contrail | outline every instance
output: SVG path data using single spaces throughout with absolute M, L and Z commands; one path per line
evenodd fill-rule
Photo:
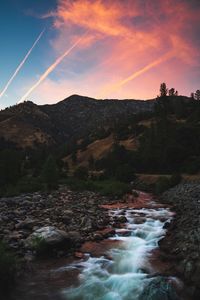
M 162 63 L 167 60 L 171 57 L 172 57 L 174 52 L 172 51 L 170 51 L 158 59 L 147 65 L 138 71 L 134 73 L 130 76 L 123 80 L 118 82 L 119 83 L 114 84 L 109 87 L 104 89 L 102 93 L 98 98 L 103 98 L 107 95 L 117 90 L 121 87 L 129 82 L 134 79 L 146 72 L 152 68 Z
M 20 70 L 23 66 L 26 61 L 34 48 L 37 44 L 41 38 L 45 31 L 45 28 L 39 35 L 30 49 L 27 53 L 24 58 L 19 65 L 7 83 L 4 88 L 0 93 L 0 98 L 2 97 L 7 90 L 9 86 L 12 82 Z
M 18 102 L 18 104 L 26 100 L 28 96 L 32 93 L 35 88 L 37 88 L 40 83 L 45 80 L 47 76 L 51 73 L 64 58 L 81 42 L 85 36 L 87 32 L 83 35 L 83 36 L 76 41 L 66 52 L 56 59 L 56 61 L 42 74 L 40 78 L 28 91 Z

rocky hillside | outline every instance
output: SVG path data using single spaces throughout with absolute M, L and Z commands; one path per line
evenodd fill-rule
M 97 132 L 103 128 L 108 128 L 117 122 L 141 112 L 151 112 L 153 109 L 155 101 L 123 100 L 96 100 L 91 98 L 75 95 L 53 105 L 37 105 L 29 101 L 23 103 L 0 111 L 0 138 L 6 141 L 9 141 L 21 147 L 33 146 L 39 144 L 45 144 L 50 145 L 58 143 L 63 143 L 71 139 L 77 139 L 85 137 L 93 132 Z

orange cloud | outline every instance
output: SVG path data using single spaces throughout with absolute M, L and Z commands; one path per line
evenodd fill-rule
M 194 30 L 199 28 L 200 9 L 186 0 L 168 0 L 164 1 L 156 0 L 114 0 L 59 0 L 57 9 L 49 15 L 54 19 L 54 26 L 58 34 L 51 42 L 53 49 L 58 53 L 62 53 L 66 47 L 66 43 L 73 43 L 82 32 L 89 30 L 88 36 L 79 46 L 78 50 L 70 56 L 70 61 L 64 62 L 60 68 L 62 72 L 61 84 L 54 82 L 53 89 L 55 91 L 64 86 L 71 87 L 67 90 L 72 93 L 71 86 L 75 93 L 87 94 L 93 96 L 99 95 L 99 91 L 105 95 L 108 93 L 110 97 L 130 98 L 148 98 L 157 93 L 155 89 L 159 87 L 160 81 L 165 81 L 189 93 L 194 67 L 199 66 L 199 52 L 198 35 Z M 171 53 L 173 53 L 173 59 L 170 58 Z M 132 70 L 140 70 L 135 72 Z
M 169 52 L 156 60 L 150 63 L 141 69 L 135 72 L 131 75 L 129 77 L 125 78 L 119 82 L 115 83 L 115 84 L 103 89 L 102 94 L 98 97 L 102 98 L 107 96 L 114 91 L 118 90 L 120 88 L 139 76 L 140 76 L 148 71 L 153 68 L 164 62 L 170 58 L 173 57 L 174 52 Z

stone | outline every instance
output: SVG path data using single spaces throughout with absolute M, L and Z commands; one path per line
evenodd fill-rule
M 35 226 L 36 222 L 36 221 L 30 218 L 27 218 L 23 221 L 21 221 L 17 224 L 15 226 L 16 229 L 31 229 Z
M 64 231 L 60 230 L 53 226 L 48 226 L 38 229 L 29 236 L 26 240 L 26 246 L 32 246 L 36 238 L 43 240 L 47 245 L 52 246 L 57 246 L 64 242 L 69 242 L 69 235 Z
M 180 299 L 177 295 L 175 288 L 171 280 L 168 278 L 160 276 L 158 276 L 154 278 L 147 284 L 142 293 L 139 297 L 139 300 L 180 300 Z

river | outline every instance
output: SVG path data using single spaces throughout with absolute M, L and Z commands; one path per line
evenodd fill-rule
M 109 215 L 114 224 L 115 220 L 125 216 L 127 221 L 115 229 L 115 235 L 111 237 L 107 240 L 109 247 L 104 247 L 105 243 L 99 243 L 102 249 L 100 254 L 95 256 L 92 250 L 92 255 L 86 253 L 83 258 L 74 261 L 60 261 L 59 263 L 51 264 L 48 271 L 49 277 L 46 276 L 41 287 L 42 274 L 37 275 L 37 280 L 34 278 L 28 281 L 28 287 L 24 292 L 27 298 L 23 298 L 21 293 L 21 299 L 54 300 L 54 299 L 71 300 L 138 300 L 145 287 L 153 278 L 155 274 L 161 271 L 161 266 L 158 267 L 155 255 L 159 240 L 165 236 L 166 230 L 163 228 L 166 222 L 170 222 L 173 217 L 173 213 L 167 208 L 158 204 L 150 198 L 144 208 L 134 208 L 132 204 L 124 207 L 116 208 L 116 206 L 109 208 Z M 170 279 L 177 281 L 176 277 Z

